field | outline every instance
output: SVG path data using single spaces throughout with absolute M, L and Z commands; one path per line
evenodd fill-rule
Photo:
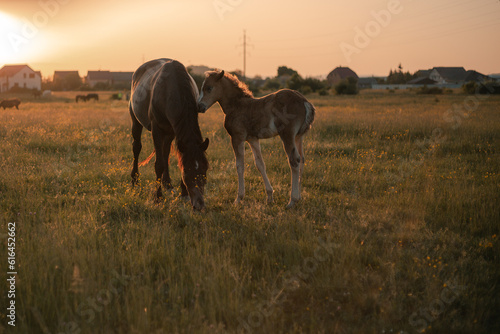
M 0 156 L 1 290 L 0 333 L 462 333 L 492 333 L 500 331 L 500 228 L 500 97 L 453 95 L 424 96 L 406 92 L 364 92 L 356 97 L 310 96 L 317 109 L 314 126 L 305 139 L 306 162 L 301 202 L 292 210 L 284 210 L 290 193 L 290 170 L 279 138 L 261 142 L 268 175 L 275 191 L 275 203 L 267 206 L 264 186 L 248 146 L 246 152 L 246 196 L 243 204 L 235 205 L 237 178 L 229 137 L 223 127 L 223 113 L 215 106 L 199 117 L 203 135 L 210 139 L 208 181 L 205 193 L 208 210 L 202 214 L 193 212 L 189 204 L 179 198 L 179 186 L 158 205 L 153 202 L 154 176 L 153 163 L 141 168 L 140 185 L 132 190 L 130 180 L 132 155 L 129 117 L 125 101 L 74 102 L 74 93 L 61 93 L 51 101 L 24 101 L 19 109 L 0 110 Z M 15 221 L 15 270 L 8 268 L 8 234 Z M 142 159 L 153 150 L 150 133 L 144 132 Z M 171 158 L 171 177 L 177 186 L 180 179 L 176 158 Z M 15 300 L 15 327 L 10 326 L 7 307 Z M 17 271 L 14 287 L 6 283 L 9 271 Z M 15 297 L 8 297 L 6 290 L 14 288 Z

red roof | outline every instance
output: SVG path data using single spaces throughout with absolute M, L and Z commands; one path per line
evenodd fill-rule
M 19 65 L 6 65 L 2 68 L 0 70 L 0 77 L 10 77 L 14 75 L 20 71 L 24 68 L 27 67 L 32 71 L 35 72 L 26 64 L 21 64 Z

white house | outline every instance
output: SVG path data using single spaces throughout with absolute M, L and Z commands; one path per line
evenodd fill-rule
M 0 69 L 0 92 L 5 92 L 15 87 L 31 89 L 41 90 L 41 74 L 39 71 L 35 71 L 25 64 L 20 65 L 6 65 Z

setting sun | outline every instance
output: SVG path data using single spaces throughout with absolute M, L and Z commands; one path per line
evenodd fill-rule
M 26 20 L 21 20 L 0 11 L 0 64 L 5 63 L 17 63 L 39 61 L 43 55 L 46 48 L 47 43 L 44 39 L 44 32 L 40 31 L 36 25 Z

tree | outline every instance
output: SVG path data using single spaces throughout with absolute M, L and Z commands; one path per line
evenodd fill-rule
M 292 76 L 296 74 L 298 75 L 298 72 L 292 69 L 287 67 L 288 66 L 279 66 L 277 72 L 277 77 L 279 77 L 285 75 Z
M 304 84 L 304 80 L 296 71 L 287 82 L 287 87 L 290 89 L 295 90 L 299 90 Z
M 349 95 L 353 95 L 358 94 L 359 91 L 357 85 L 357 79 L 354 77 L 349 77 L 346 79 L 344 79 L 339 82 L 334 88 L 337 94 L 340 95 L 346 94 Z
M 413 79 L 417 76 L 416 75 L 409 72 L 403 72 L 403 68 L 401 64 L 398 64 L 398 69 L 393 71 L 391 68 L 388 78 L 387 76 L 387 83 L 390 84 L 404 84 Z
M 78 74 L 76 73 L 71 73 L 61 78 L 59 78 L 53 81 L 52 88 L 54 90 L 74 90 L 79 89 L 82 84 L 82 80 Z

